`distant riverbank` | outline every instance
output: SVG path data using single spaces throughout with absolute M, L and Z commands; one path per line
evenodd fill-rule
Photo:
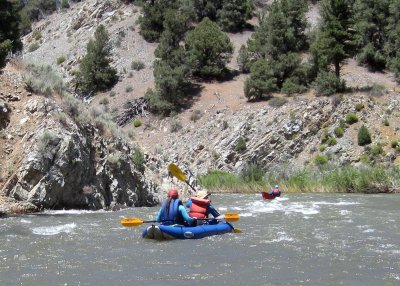
M 280 167 L 267 172 L 258 167 L 254 166 L 249 167 L 240 174 L 236 174 L 214 170 L 205 175 L 199 177 L 200 185 L 212 192 L 253 193 L 263 191 L 270 191 L 275 184 L 279 185 L 281 191 L 289 193 L 316 192 L 343 193 L 389 193 L 400 192 L 400 168 L 397 166 L 386 167 L 380 166 L 370 166 L 364 165 L 357 167 L 353 166 L 333 167 L 319 169 L 305 168 L 301 170 L 292 170 L 287 167 Z

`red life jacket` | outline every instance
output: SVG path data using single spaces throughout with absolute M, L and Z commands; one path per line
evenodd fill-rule
M 208 218 L 207 209 L 210 204 L 210 200 L 206 199 L 201 199 L 196 197 L 192 197 L 191 199 L 192 203 L 190 209 L 189 215 L 190 217 L 203 218 Z

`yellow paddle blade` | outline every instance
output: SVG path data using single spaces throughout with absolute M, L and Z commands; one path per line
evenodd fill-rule
M 231 213 L 226 213 L 224 216 L 225 221 L 230 222 L 235 222 L 239 220 L 240 219 L 239 214 Z
M 243 231 L 237 228 L 234 228 L 233 231 L 235 233 L 243 233 Z
M 186 181 L 186 177 L 182 170 L 176 165 L 172 163 L 168 166 L 168 170 L 172 176 L 176 177 L 178 180 L 182 181 Z
M 144 223 L 145 222 L 141 220 L 136 218 L 122 218 L 121 220 L 121 224 L 125 227 L 133 227 L 138 226 Z

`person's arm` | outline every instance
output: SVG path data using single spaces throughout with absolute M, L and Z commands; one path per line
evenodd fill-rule
M 188 214 L 184 206 L 182 205 L 180 205 L 179 208 L 179 210 L 182 216 L 187 223 L 192 224 L 194 223 L 195 219 L 191 218 Z
M 192 200 L 190 198 L 186 203 L 186 208 L 190 209 L 190 208 L 192 204 Z
M 156 218 L 157 223 L 158 222 L 161 222 L 162 209 L 161 207 Z
M 208 213 L 210 213 L 214 218 L 220 216 L 220 213 L 210 204 L 208 207 Z

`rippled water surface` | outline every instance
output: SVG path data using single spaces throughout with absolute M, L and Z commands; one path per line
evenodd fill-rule
M 0 285 L 226 285 L 400 285 L 400 195 L 290 194 L 286 194 L 273 201 L 264 201 L 258 195 L 213 195 L 213 204 L 222 212 L 239 212 L 241 219 L 233 225 L 242 230 L 242 234 L 233 233 L 196 240 L 180 240 L 157 242 L 141 239 L 142 227 L 128 228 L 122 227 L 119 222 L 122 217 L 135 217 L 145 220 L 154 218 L 158 208 L 139 208 L 113 212 L 86 212 L 80 211 L 50 212 L 48 216 L 25 216 L 9 218 L 0 220 Z

